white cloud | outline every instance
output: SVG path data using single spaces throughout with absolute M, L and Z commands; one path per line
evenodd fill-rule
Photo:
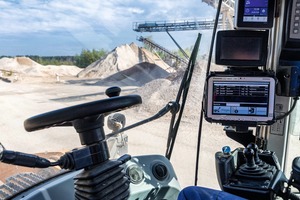
M 120 0 L 108 1 L 90 0 L 86 1 L 78 0 L 24 0 L 8 1 L 0 0 L 0 37 L 10 37 L 25 34 L 44 32 L 56 33 L 57 32 L 68 32 L 78 42 L 84 46 L 89 48 L 93 48 L 93 41 L 99 45 L 99 41 L 102 41 L 102 46 L 106 46 L 125 37 L 125 34 L 131 34 L 132 41 L 139 34 L 132 31 L 132 22 L 141 21 L 180 20 L 178 19 L 197 17 L 202 15 L 200 5 L 205 6 L 200 0 L 190 0 L 186 1 L 180 0 L 154 0 L 150 1 L 146 0 Z
M 133 8 L 128 8 L 128 11 L 134 14 L 140 14 L 144 13 L 144 10 L 139 8 L 131 7 Z
M 188 3 L 182 0 L 173 1 L 171 0 L 154 0 L 145 4 L 146 8 L 134 6 L 136 4 L 141 5 L 146 0 L 140 0 L 139 4 L 130 0 L 126 1 L 107 1 L 91 0 L 87 1 L 75 0 L 51 0 L 47 1 L 37 0 L 24 0 L 17 3 L 9 3 L 5 1 L 0 1 L 1 10 L 1 16 L 0 21 L 1 25 L 0 29 L 0 33 L 11 33 L 34 32 L 39 31 L 61 29 L 76 30 L 84 28 L 86 23 L 90 23 L 92 27 L 103 26 L 113 33 L 118 32 L 126 25 L 141 18 L 148 20 L 166 20 L 186 18 L 196 13 L 198 16 L 201 15 L 199 10 L 199 14 L 195 10 L 199 7 L 193 8 L 193 4 L 197 2 L 200 3 L 199 0 L 192 0 Z M 145 9 L 149 11 L 146 13 Z M 140 15 L 145 14 L 145 16 Z
M 64 1 L 54 0 L 50 2 L 46 3 L 41 3 L 41 1 L 37 1 L 31 0 L 29 3 L 24 1 L 19 2 L 19 4 L 6 4 L 7 6 L 2 9 L 2 15 L 0 19 L 1 25 L 0 32 L 16 32 L 14 33 L 37 31 L 52 30 L 64 28 L 69 29 L 81 29 L 80 22 L 89 20 L 95 12 L 97 8 L 97 4 L 91 4 L 91 2 L 87 3 L 81 3 L 84 1 Z
M 158 0 L 152 0 L 150 4 L 148 0 L 139 0 L 142 2 L 146 4 L 148 4 L 147 3 L 151 5 L 151 10 L 148 14 L 148 19 L 152 19 L 152 21 L 167 20 L 174 20 L 187 19 L 202 18 L 206 16 L 211 16 L 215 11 L 210 7 L 203 3 L 199 0 L 162 0 L 164 1 Z
M 4 1 L 0 1 L 0 6 L 2 9 L 10 6 L 8 5 L 11 3 Z

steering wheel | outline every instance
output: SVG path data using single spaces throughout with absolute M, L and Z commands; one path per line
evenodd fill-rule
M 24 121 L 24 126 L 25 130 L 29 132 L 51 127 L 57 126 L 66 123 L 74 121 L 72 120 L 80 119 L 91 116 L 98 115 L 110 112 L 116 111 L 123 110 L 134 105 L 142 103 L 142 98 L 138 95 L 128 95 L 126 96 L 118 96 L 112 97 L 105 99 L 91 102 L 77 105 L 57 110 L 52 111 L 35 116 L 29 118 Z

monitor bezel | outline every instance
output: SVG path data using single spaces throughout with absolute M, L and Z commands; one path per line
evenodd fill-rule
M 228 124 L 228 122 L 251 123 L 269 123 L 273 121 L 274 119 L 274 110 L 275 98 L 276 86 L 276 82 L 274 77 L 257 77 L 229 76 L 212 76 L 207 79 L 206 103 L 206 119 L 211 122 L 221 123 L 226 124 Z M 214 82 L 229 82 L 227 81 L 244 82 L 266 82 L 270 84 L 269 91 L 268 111 L 267 116 L 263 116 L 243 115 L 244 116 L 238 115 L 219 115 L 213 114 L 213 86 Z
M 268 53 L 268 39 L 269 33 L 268 31 L 264 31 L 236 30 L 228 30 L 226 31 L 218 31 L 216 41 L 215 62 L 216 64 L 221 65 L 233 66 L 244 67 L 253 67 L 266 66 L 267 59 Z M 261 38 L 261 42 L 260 57 L 258 60 L 251 60 L 225 59 L 221 59 L 221 55 L 222 51 L 221 52 L 222 44 L 222 39 L 226 37 L 230 37 L 234 38 L 234 37 L 238 38 L 242 37 L 249 38 Z

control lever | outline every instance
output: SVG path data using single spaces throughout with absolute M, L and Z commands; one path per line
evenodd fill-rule
M 249 148 L 245 148 L 243 152 L 246 160 L 246 165 L 249 169 L 253 168 L 253 169 L 257 167 L 256 163 L 255 165 L 255 161 L 254 157 L 255 153 L 253 149 Z
M 251 143 L 247 145 L 247 148 L 249 148 L 253 150 L 254 152 L 254 160 L 255 164 L 263 168 L 263 169 L 267 169 L 272 168 L 270 165 L 260 159 L 258 154 L 259 150 L 258 146 L 254 143 Z
M 32 154 L 28 154 L 20 152 L 12 151 L 1 148 L 0 153 L 0 161 L 4 163 L 22 166 L 28 167 L 46 168 L 50 166 L 54 166 L 58 164 L 56 163 L 51 163 L 50 161 L 46 159 Z
M 272 176 L 273 173 L 269 171 L 264 169 L 255 163 L 254 155 L 255 153 L 253 149 L 249 148 L 245 148 L 243 152 L 244 156 L 246 160 L 246 163 L 240 166 L 235 175 L 239 178 L 246 179 L 267 180 L 271 180 Z
M 121 91 L 121 88 L 117 86 L 112 86 L 114 87 L 111 87 L 107 89 L 106 89 L 105 93 L 108 97 L 112 97 L 119 96 Z
M 259 157 L 258 154 L 258 147 L 255 143 L 251 143 L 247 145 L 247 148 L 249 148 L 253 150 L 254 152 L 254 160 L 255 164 L 258 164 L 262 162 Z
M 290 192 L 287 190 L 286 194 L 284 194 L 285 183 L 288 182 L 283 172 L 276 167 L 276 156 L 273 152 L 267 151 L 261 151 L 254 143 L 248 145 L 242 150 L 241 148 L 230 152 L 230 148 L 226 146 L 220 151 L 215 154 L 217 174 L 218 181 L 222 190 L 248 199 L 263 200 L 273 200 L 277 196 L 283 197 L 288 196 L 282 199 L 289 199 Z M 297 183 L 297 177 L 300 178 L 300 156 L 293 164 L 294 175 L 293 179 L 290 179 L 288 188 L 292 185 L 296 188 L 300 189 L 299 178 Z M 269 167 L 265 168 L 261 167 L 261 163 L 264 163 Z

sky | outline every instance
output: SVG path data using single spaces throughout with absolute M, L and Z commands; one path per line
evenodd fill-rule
M 47 56 L 63 56 L 80 54 L 83 49 L 96 50 L 104 49 L 109 51 L 120 45 L 134 42 L 141 46 L 143 45 L 135 39 L 139 36 L 147 37 L 151 36 L 154 41 L 170 50 L 176 50 L 177 48 L 172 40 L 165 32 L 153 33 L 139 33 L 132 30 L 134 22 L 157 21 L 174 21 L 187 20 L 212 19 L 215 15 L 215 9 L 202 2 L 202 0 L 110 0 L 108 1 L 98 0 L 0 0 L 0 56 L 32 55 Z M 202 42 L 207 47 L 210 39 L 211 31 L 184 31 L 170 32 L 180 46 L 184 48 L 191 47 L 197 39 L 197 33 L 202 33 Z

